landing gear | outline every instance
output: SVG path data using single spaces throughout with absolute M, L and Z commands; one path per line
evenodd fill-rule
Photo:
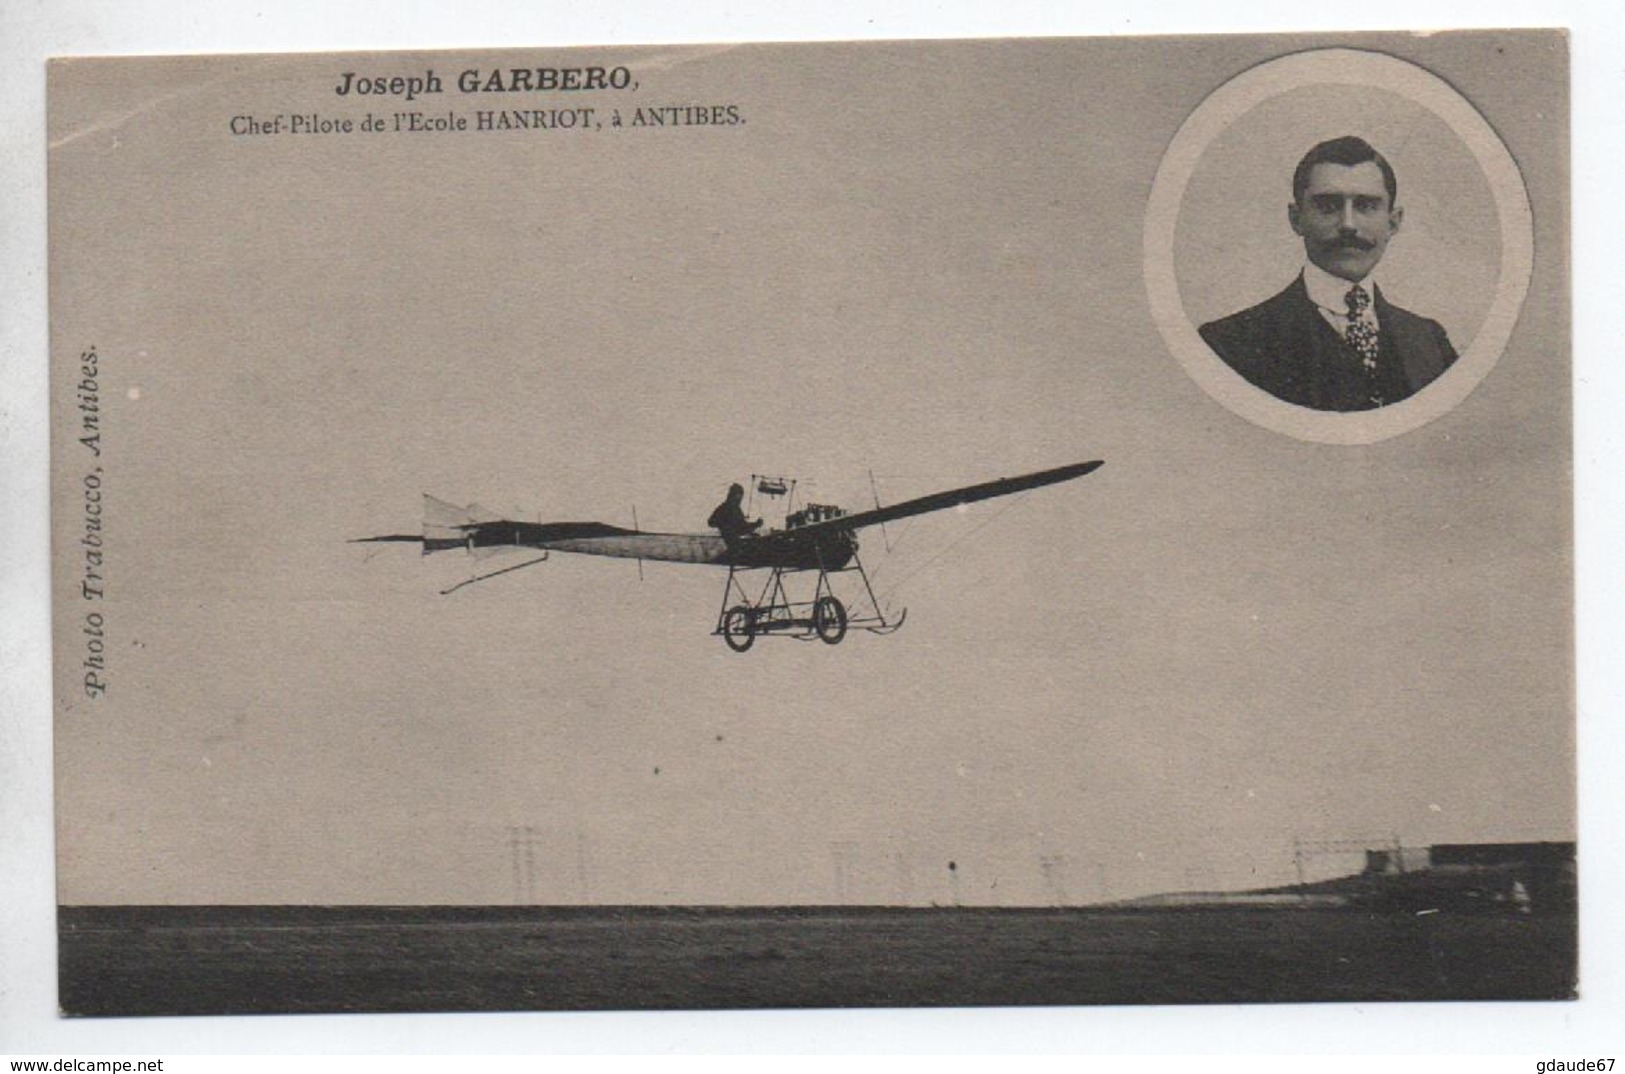
M 738 605 L 725 612 L 718 630 L 731 650 L 742 653 L 750 649 L 754 642 L 755 636 L 753 631 L 754 615 L 750 609 L 743 605 Z
M 817 598 L 813 608 L 813 627 L 819 638 L 826 643 L 832 645 L 838 644 L 845 636 L 847 628 L 847 615 L 844 605 L 834 595 L 827 595 Z
M 830 646 L 839 644 L 853 628 L 880 634 L 890 633 L 901 627 L 907 611 L 891 618 L 881 611 L 860 560 L 854 555 L 841 568 L 762 566 L 730 566 L 722 610 L 714 630 L 734 652 L 746 652 L 760 635 L 780 635 L 802 640 L 818 639 Z M 812 594 L 805 599 L 791 599 L 791 591 L 802 574 L 816 576 Z M 854 574 L 858 580 L 839 583 L 848 599 L 835 595 L 836 580 Z M 766 576 L 759 587 L 746 588 L 751 579 Z

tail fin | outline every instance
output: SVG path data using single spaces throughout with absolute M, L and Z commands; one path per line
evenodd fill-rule
M 501 551 L 501 547 L 475 547 L 470 540 L 470 533 L 483 524 L 504 521 L 500 515 L 477 504 L 461 507 L 424 493 L 424 528 L 422 537 L 424 554 L 448 549 L 466 549 L 475 554 L 482 556 Z
M 386 542 L 421 543 L 424 555 L 435 551 L 469 548 L 469 533 L 483 523 L 498 520 L 496 515 L 477 504 L 463 507 L 423 494 L 423 530 L 421 534 L 395 534 L 353 539 L 351 543 L 379 543 Z
M 397 534 L 353 539 L 352 543 L 386 542 L 421 543 L 423 554 L 448 550 L 465 550 L 479 558 L 500 554 L 528 545 L 518 537 L 521 529 L 536 528 L 530 524 L 510 522 L 476 503 L 463 507 L 423 494 L 423 530 L 421 535 Z
M 463 545 L 467 528 L 475 524 L 471 508 L 463 508 L 424 493 L 423 500 L 423 536 L 424 552 Z

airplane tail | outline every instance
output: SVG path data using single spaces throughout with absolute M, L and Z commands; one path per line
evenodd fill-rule
M 480 554 L 493 551 L 487 548 L 474 548 L 470 541 L 470 532 L 482 523 L 501 521 L 498 515 L 477 504 L 462 507 L 424 493 L 423 500 L 423 529 L 421 534 L 395 534 L 353 539 L 351 543 L 381 543 L 386 542 L 421 543 L 423 554 L 454 549 L 466 549 Z

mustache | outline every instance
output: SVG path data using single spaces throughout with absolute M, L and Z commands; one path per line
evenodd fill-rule
M 1335 238 L 1324 240 L 1319 245 L 1322 250 L 1343 250 L 1368 251 L 1375 248 L 1376 243 L 1354 236 L 1342 235 Z

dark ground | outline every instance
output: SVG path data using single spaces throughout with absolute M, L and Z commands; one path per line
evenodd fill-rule
M 60 907 L 60 1004 L 65 1014 L 96 1016 L 314 1012 L 1136 1004 L 1573 998 L 1576 980 L 1577 926 L 1572 913 L 1541 915 L 1235 907 L 1107 909 L 697 908 Z

